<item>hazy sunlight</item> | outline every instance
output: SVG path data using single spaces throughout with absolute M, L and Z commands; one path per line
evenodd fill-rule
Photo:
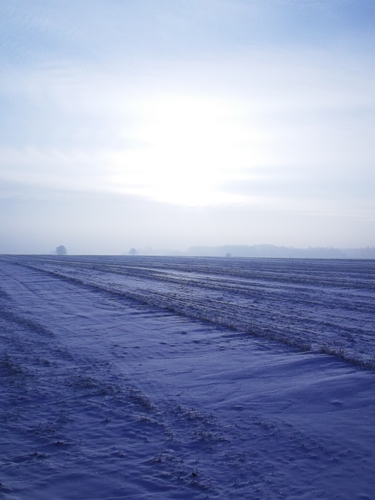
M 142 194 L 161 201 L 193 206 L 238 201 L 238 197 L 220 192 L 217 186 L 232 178 L 243 169 L 259 164 L 263 159 L 259 146 L 261 139 L 261 133 L 251 129 L 248 125 L 242 124 L 239 110 L 233 105 L 207 98 L 170 97 L 146 102 L 141 106 L 142 112 L 135 138 L 144 147 L 123 152 L 118 159 L 116 171 L 111 180 L 119 189 L 138 194 Z

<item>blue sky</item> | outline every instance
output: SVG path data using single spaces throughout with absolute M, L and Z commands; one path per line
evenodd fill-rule
M 134 247 L 185 249 L 191 245 L 252 244 L 267 243 L 297 247 L 318 246 L 358 247 L 375 245 L 375 149 L 373 145 L 375 126 L 375 31 L 375 2 L 362 0 L 198 0 L 119 1 L 115 0 L 46 1 L 6 0 L 0 4 L 0 253 L 46 253 L 63 243 L 70 253 L 96 253 L 117 254 Z

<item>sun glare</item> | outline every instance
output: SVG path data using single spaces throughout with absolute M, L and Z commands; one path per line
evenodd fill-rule
M 204 205 L 238 201 L 236 197 L 224 193 L 221 186 L 237 172 L 259 162 L 259 152 L 257 155 L 257 144 L 259 140 L 259 133 L 241 124 L 239 111 L 233 106 L 207 98 L 168 97 L 168 98 L 145 102 L 140 106 L 141 114 L 134 138 L 142 147 L 122 152 L 118 159 L 116 171 L 111 180 L 118 188 L 165 202 L 189 205 Z

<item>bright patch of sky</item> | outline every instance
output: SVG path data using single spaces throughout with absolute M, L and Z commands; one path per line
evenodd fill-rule
M 15 0 L 0 3 L 0 252 L 47 252 L 63 242 L 71 253 L 120 253 L 129 247 L 184 248 L 189 245 L 250 244 L 268 243 L 299 246 L 330 246 L 353 247 L 375 245 L 375 150 L 373 146 L 375 123 L 375 73 L 373 62 L 375 47 L 375 4 L 370 0 L 305 0 L 170 0 L 150 1 L 89 0 L 60 2 L 52 0 Z

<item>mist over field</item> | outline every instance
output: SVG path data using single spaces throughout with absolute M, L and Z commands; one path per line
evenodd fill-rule
M 226 245 L 214 247 L 204 246 L 191 247 L 185 251 L 174 251 L 170 249 L 155 249 L 148 247 L 141 249 L 136 249 L 133 247 L 128 252 L 124 250 L 123 255 L 147 255 L 151 256 L 164 255 L 169 256 L 224 257 L 229 258 L 236 257 L 259 258 L 284 258 L 307 259 L 375 259 L 375 248 L 349 249 L 325 248 L 316 248 L 312 247 L 308 248 L 280 247 L 273 245 Z

